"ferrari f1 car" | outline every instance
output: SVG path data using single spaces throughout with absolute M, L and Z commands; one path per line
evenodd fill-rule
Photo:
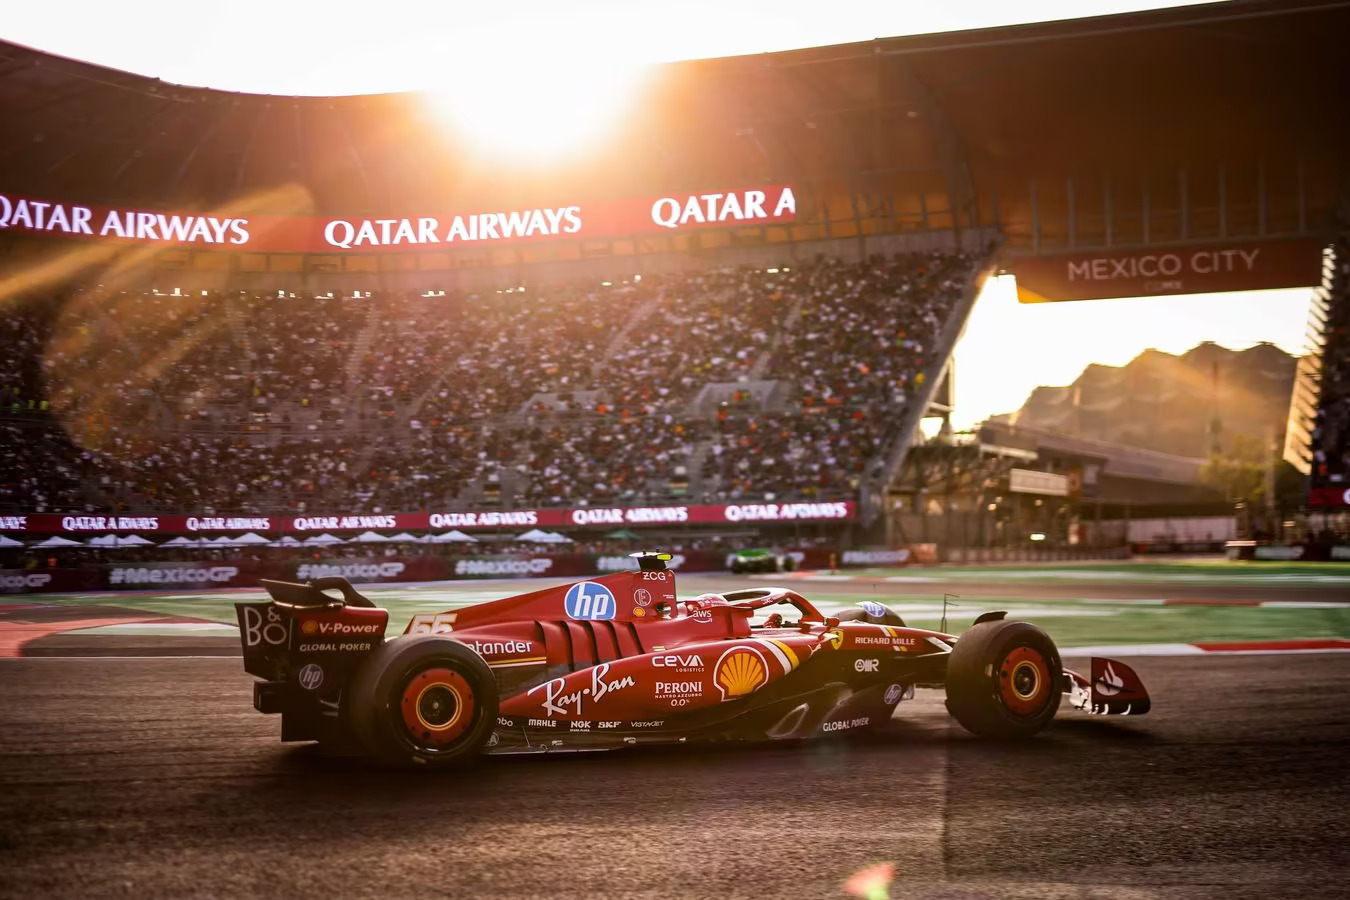
M 1004 739 L 1029 737 L 1050 723 L 1066 693 L 1072 706 L 1091 714 L 1144 714 L 1150 698 L 1134 671 L 1119 661 L 1094 659 L 1086 676 L 1062 668 L 1058 650 L 1043 630 L 993 611 L 982 615 L 959 636 L 907 626 L 892 609 L 872 601 L 827 616 L 793 590 L 764 586 L 679 600 L 667 553 L 636 553 L 639 569 L 413 618 L 401 635 L 385 640 L 388 615 L 341 578 L 318 579 L 305 584 L 264 581 L 272 600 L 236 604 L 245 670 L 256 677 L 252 701 L 259 712 L 280 714 L 282 741 L 315 740 L 398 764 L 435 768 L 461 765 L 483 754 L 598 750 L 648 744 L 821 738 L 877 728 L 919 687 L 944 689 L 950 715 L 975 735 Z

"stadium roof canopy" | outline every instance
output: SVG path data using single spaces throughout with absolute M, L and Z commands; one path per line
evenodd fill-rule
M 432 201 L 541 204 L 572 191 L 589 198 L 748 186 L 758 183 L 845 186 L 854 205 L 902 186 L 949 197 L 965 189 L 970 220 L 1001 220 L 1013 232 L 1026 229 L 1030 210 L 1024 184 L 1171 177 L 1179 169 L 1227 173 L 1273 192 L 1295 192 L 1313 217 L 1332 207 L 1340 187 L 1350 123 L 1342 108 L 1350 85 L 1350 3 L 1327 0 L 1236 0 L 1226 3 L 1052 23 L 890 39 L 779 53 L 663 65 L 638 107 L 606 144 L 568 166 L 522 172 L 480 157 L 429 125 L 422 97 L 412 94 L 309 98 L 251 95 L 177 86 L 0 42 L 0 192 L 73 202 L 211 209 L 261 192 L 292 210 L 344 215 L 416 213 Z

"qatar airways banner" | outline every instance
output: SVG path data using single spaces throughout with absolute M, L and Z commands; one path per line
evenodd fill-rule
M 376 530 L 507 530 L 519 528 L 634 527 L 678 524 L 771 523 L 846 521 L 856 517 L 855 501 L 695 505 L 636 507 L 595 507 L 532 509 L 504 511 L 452 511 L 424 513 L 277 516 L 103 515 L 48 514 L 0 515 L 0 531 L 43 534 L 184 533 L 223 534 L 253 532 L 311 533 Z
M 584 239 L 673 232 L 702 228 L 781 224 L 795 221 L 798 200 L 792 186 L 779 185 L 595 202 L 574 201 L 552 206 L 434 210 L 412 217 L 382 218 L 207 214 L 159 211 L 125 207 L 88 206 L 0 194 L 0 231 L 138 244 L 243 252 L 326 254 L 440 250 L 468 245 L 505 244 L 556 239 Z
M 1210 244 L 1138 249 L 1104 250 L 1018 258 L 1006 268 L 1016 277 L 1019 302 L 1032 303 L 1310 287 L 1321 283 L 1323 244 L 1315 240 L 1249 240 Z
M 1329 508 L 1345 508 L 1350 507 L 1350 488 L 1344 487 L 1322 487 L 1310 489 L 1308 499 L 1308 507 Z
M 277 531 L 283 528 L 287 519 L 283 517 L 249 516 L 128 515 L 45 514 L 0 515 L 0 531 L 18 531 L 48 534 L 57 533 L 86 533 L 96 535 L 121 532 L 228 534 L 232 533 Z

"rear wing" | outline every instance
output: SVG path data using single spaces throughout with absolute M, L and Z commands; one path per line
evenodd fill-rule
M 347 580 L 341 577 L 317 579 L 306 584 L 266 580 L 261 582 L 271 597 L 270 601 L 235 604 L 245 671 L 267 681 L 286 681 L 289 675 L 311 664 L 323 672 L 346 673 L 366 653 L 382 642 L 388 621 L 388 613 L 357 592 Z M 329 590 L 336 590 L 341 596 L 330 595 Z

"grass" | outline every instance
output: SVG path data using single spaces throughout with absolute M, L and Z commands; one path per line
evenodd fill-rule
M 1023 597 L 963 601 L 949 610 L 948 629 L 959 633 L 977 614 L 990 609 L 1007 609 L 1010 617 L 1037 623 L 1062 646 L 1268 639 L 1350 638 L 1350 605 L 1343 609 L 1181 606 L 1149 606 Z M 113 605 L 171 616 L 185 616 L 231 624 L 235 622 L 234 602 L 262 600 L 263 592 L 236 592 L 227 594 L 164 594 L 49 596 L 40 601 L 71 605 Z M 470 586 L 451 588 L 413 588 L 390 586 L 367 589 L 373 600 L 390 610 L 391 633 L 399 633 L 413 615 L 447 610 L 512 593 L 516 586 L 498 584 L 474 589 Z M 926 596 L 909 596 L 891 603 L 911 625 L 935 629 L 939 627 L 941 594 Z M 834 595 L 816 602 L 826 614 L 875 595 Z

